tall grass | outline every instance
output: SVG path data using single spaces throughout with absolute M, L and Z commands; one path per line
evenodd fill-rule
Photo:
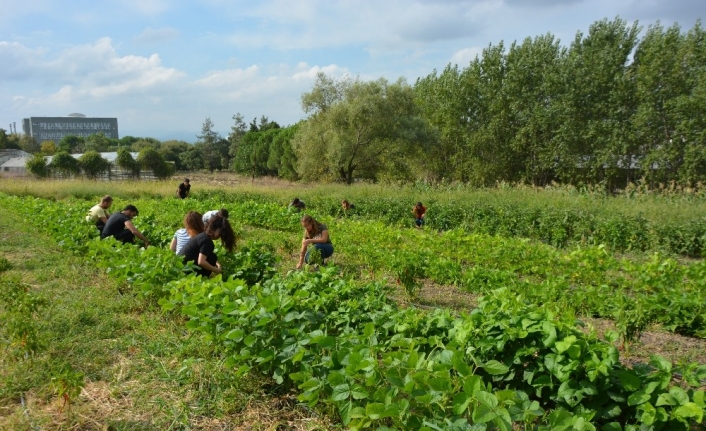
M 706 192 L 696 189 L 669 187 L 651 191 L 636 185 L 617 195 L 608 195 L 598 188 L 579 189 L 571 186 L 556 186 L 541 188 L 501 184 L 494 188 L 472 188 L 462 184 L 430 185 L 424 183 L 406 184 L 372 183 L 360 182 L 349 186 L 343 184 L 295 183 L 269 177 L 252 179 L 229 173 L 192 173 L 178 176 L 166 181 L 142 180 L 114 181 L 96 181 L 81 179 L 59 180 L 37 180 L 29 178 L 0 178 L 0 191 L 11 195 L 63 199 L 70 197 L 92 199 L 107 194 L 126 199 L 147 198 L 174 198 L 176 188 L 186 175 L 190 178 L 192 186 L 192 196 L 196 198 L 204 194 L 221 193 L 225 195 L 257 195 L 262 198 L 286 204 L 296 196 L 310 204 L 320 200 L 347 199 L 353 203 L 373 197 L 379 197 L 409 202 L 410 209 L 415 202 L 443 204 L 478 202 L 497 205 L 516 205 L 528 208 L 553 208 L 587 212 L 598 215 L 622 214 L 629 216 L 639 216 L 658 223 L 664 221 L 686 221 L 706 215 Z

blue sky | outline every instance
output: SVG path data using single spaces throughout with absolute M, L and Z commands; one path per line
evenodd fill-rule
M 285 127 L 305 117 L 300 105 L 300 94 L 310 90 L 318 71 L 337 77 L 347 74 L 366 80 L 383 77 L 393 81 L 403 76 L 410 83 L 452 62 L 464 67 L 486 46 L 503 41 L 507 44 L 550 32 L 568 46 L 578 31 L 586 33 L 593 22 L 618 17 L 645 27 L 659 21 L 666 27 L 677 21 L 685 32 L 706 14 L 706 0 L 418 0 L 339 1 L 325 0 L 272 1 L 196 0 L 191 1 L 143 0 L 87 1 L 30 0 L 26 2 L 0 0 L 0 129 L 15 121 L 21 133 L 21 119 L 31 116 L 61 116 L 77 112 L 92 117 L 118 117 L 120 136 L 150 136 L 161 140 L 178 139 L 194 142 L 206 117 L 211 118 L 220 134 L 227 135 L 237 112 L 249 121 L 263 115 Z

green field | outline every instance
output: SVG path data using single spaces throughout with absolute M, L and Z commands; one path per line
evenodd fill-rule
M 194 196 L 184 201 L 172 198 L 178 182 L 0 181 L 1 297 L 0 428 L 17 429 L 354 429 L 640 429 L 690 429 L 703 424 L 706 347 L 706 264 L 700 259 L 706 239 L 703 195 L 686 191 L 610 197 L 572 189 L 501 188 L 478 191 L 461 187 L 403 187 L 361 184 L 351 186 L 268 183 L 228 176 L 192 177 Z M 183 276 L 180 262 L 167 247 L 187 210 L 204 211 L 227 207 L 240 238 L 235 255 L 218 251 L 228 281 Z M 94 228 L 80 221 L 87 210 L 106 192 L 115 197 L 114 210 L 132 202 L 141 210 L 134 223 L 154 244 L 146 250 L 97 240 Z M 307 203 L 307 212 L 328 225 L 337 251 L 327 265 L 316 271 L 293 271 L 301 236 L 300 215 L 288 212 L 285 205 L 296 195 Z M 425 230 L 412 229 L 411 206 L 420 199 L 430 208 Z M 345 197 L 357 205 L 357 213 L 343 214 L 338 203 Z

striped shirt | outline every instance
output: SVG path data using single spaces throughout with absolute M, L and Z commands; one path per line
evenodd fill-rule
M 191 238 L 185 228 L 181 228 L 176 231 L 173 237 L 177 240 L 176 249 L 176 253 L 178 254 L 181 250 Z

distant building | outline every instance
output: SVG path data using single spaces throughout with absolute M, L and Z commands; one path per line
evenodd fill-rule
M 58 142 L 65 136 L 76 136 L 85 137 L 102 132 L 106 137 L 110 138 L 119 139 L 117 118 L 92 118 L 78 113 L 74 113 L 64 117 L 32 117 L 23 119 L 22 124 L 24 134 L 35 138 L 36 142 L 51 141 Z

